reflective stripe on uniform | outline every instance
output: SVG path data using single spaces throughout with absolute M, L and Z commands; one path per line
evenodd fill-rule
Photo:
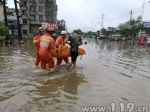
M 36 40 L 35 39 L 33 43 L 36 43 L 38 41 Z
M 42 38 L 39 40 L 50 43 L 50 40 L 43 38 Z

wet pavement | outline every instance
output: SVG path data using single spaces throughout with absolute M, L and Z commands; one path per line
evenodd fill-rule
M 133 102 L 136 107 L 141 106 L 148 106 L 150 109 L 150 49 L 145 46 L 139 46 L 130 42 L 116 42 L 104 40 L 85 39 L 82 41 L 87 42 L 87 45 L 82 45 L 81 48 L 84 48 L 87 52 L 87 54 L 83 56 L 79 56 L 76 70 L 65 70 L 65 65 L 63 65 L 59 68 L 53 73 L 44 72 L 39 69 L 32 68 L 32 65 L 35 59 L 35 48 L 31 40 L 27 40 L 21 48 L 17 45 L 15 45 L 8 47 L 4 46 L 0 46 L 0 112 L 81 112 L 81 106 L 107 106 L 110 110 L 110 103 L 115 101 L 118 111 L 119 109 L 119 103 L 122 102 L 126 103 L 129 102 Z

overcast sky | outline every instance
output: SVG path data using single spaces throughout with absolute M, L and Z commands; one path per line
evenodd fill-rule
M 107 28 L 109 26 L 117 27 L 119 25 L 117 24 L 123 23 L 129 20 L 130 18 L 129 11 L 133 9 L 133 13 L 132 17 L 137 19 L 138 15 L 142 15 L 142 8 L 143 0 L 57 0 L 58 8 L 58 15 L 57 17 L 60 21 L 60 19 L 64 19 L 68 28 L 69 31 L 71 31 L 75 29 L 81 29 L 84 31 L 91 30 L 91 29 L 95 31 L 99 30 L 101 27 L 102 13 L 104 14 L 104 18 L 103 27 Z M 143 20 L 145 21 L 150 20 L 150 0 L 145 0 L 145 10 L 143 14 Z M 14 6 L 13 0 L 8 0 L 8 6 L 13 8 Z

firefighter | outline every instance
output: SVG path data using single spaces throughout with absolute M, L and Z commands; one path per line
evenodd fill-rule
M 56 43 L 56 47 L 60 46 L 63 47 L 65 46 L 66 40 L 65 40 L 67 33 L 66 31 L 62 31 L 61 34 L 57 39 L 55 45 Z M 67 65 L 69 62 L 68 56 L 67 58 L 57 58 L 56 66 L 57 65 L 58 66 L 62 63 L 63 59 Z
M 37 40 L 42 36 L 43 36 L 44 32 L 44 28 L 43 27 L 39 27 L 38 32 L 40 33 L 38 35 L 33 38 L 33 43 L 35 44 L 36 48 L 36 60 L 33 65 L 35 67 L 37 67 L 39 65 L 40 59 L 38 51 L 39 51 L 39 46 L 36 45 Z
M 47 70 L 51 72 L 55 71 L 54 70 L 54 60 L 51 54 L 50 53 L 50 49 L 53 49 L 55 44 L 54 42 L 54 38 L 53 40 L 52 36 L 55 31 L 55 29 L 51 27 L 50 27 L 46 29 L 47 31 L 47 33 L 40 38 L 37 43 L 39 43 L 39 53 L 41 64 L 41 69 L 43 70 Z M 46 67 L 46 64 L 48 64 L 48 67 Z

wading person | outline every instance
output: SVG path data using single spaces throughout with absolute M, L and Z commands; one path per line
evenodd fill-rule
M 39 45 L 39 53 L 41 64 L 41 69 L 43 70 L 47 70 L 51 72 L 55 71 L 54 70 L 54 60 L 50 53 L 50 49 L 53 49 L 54 47 L 54 43 L 55 45 L 54 40 L 52 37 L 53 33 L 54 33 L 54 29 L 50 27 L 50 28 L 45 29 L 47 30 L 47 34 L 43 35 L 38 41 Z M 46 64 L 48 64 L 48 68 L 46 68 Z
M 65 47 L 66 40 L 65 40 L 67 33 L 66 31 L 62 31 L 60 36 L 56 39 L 56 44 L 55 42 L 56 46 L 57 47 L 61 47 L 59 46 L 64 47 Z M 67 58 L 57 58 L 57 60 L 56 65 L 58 66 L 62 63 L 63 59 L 67 65 L 69 62 L 68 56 Z
M 35 67 L 37 67 L 39 64 L 40 60 L 39 53 L 38 54 L 39 50 L 39 46 L 36 45 L 37 40 L 42 36 L 44 35 L 44 28 L 43 27 L 39 27 L 38 32 L 40 33 L 38 35 L 33 38 L 33 43 L 35 44 L 36 48 L 36 60 L 33 65 Z
M 73 31 L 73 36 L 69 37 L 67 41 L 70 41 L 70 43 L 66 42 L 71 46 L 70 50 L 71 58 L 71 64 L 70 62 L 66 69 L 70 68 L 73 63 L 74 67 L 73 65 L 74 70 L 76 67 L 76 62 L 78 55 L 78 49 L 79 45 L 82 45 L 83 43 L 81 37 L 79 36 L 78 35 L 76 30 Z

